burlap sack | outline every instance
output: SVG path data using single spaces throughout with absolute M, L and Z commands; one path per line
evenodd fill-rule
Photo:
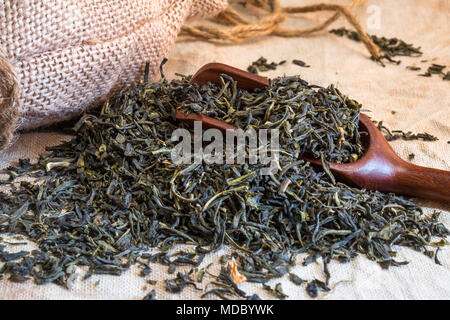
M 14 131 L 18 129 L 30 129 L 70 118 L 78 114 L 91 105 L 142 77 L 145 62 L 150 62 L 150 78 L 155 78 L 162 58 L 167 55 L 183 23 L 188 17 L 214 15 L 226 8 L 227 0 L 59 0 L 55 1 L 39 0 L 5 1 L 0 2 L 0 149 L 11 141 Z

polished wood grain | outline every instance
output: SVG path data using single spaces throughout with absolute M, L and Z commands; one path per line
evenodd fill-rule
M 220 79 L 220 74 L 226 74 L 231 77 L 236 81 L 239 88 L 247 90 L 252 90 L 256 88 L 264 87 L 269 85 L 269 79 L 265 77 L 262 77 L 234 67 L 227 65 L 219 63 L 209 63 L 200 68 L 197 72 L 191 79 L 191 83 L 196 83 L 200 85 L 206 84 L 209 82 L 219 85 L 221 84 Z
M 384 192 L 391 192 L 450 203 L 450 172 L 441 170 L 413 165 L 403 160 L 397 155 L 381 133 L 366 115 L 360 114 L 360 132 L 367 132 L 366 153 L 356 162 L 345 164 L 330 163 L 330 169 L 337 178 L 350 184 L 370 190 L 376 190 Z M 237 82 L 239 87 L 248 90 L 263 87 L 269 84 L 269 79 L 223 64 L 213 63 L 203 66 L 193 77 L 191 82 L 201 84 L 211 83 L 220 84 L 220 74 L 224 73 L 232 77 Z M 175 109 L 174 118 L 192 125 L 194 121 L 201 121 L 204 128 L 215 128 L 223 131 L 236 129 L 234 126 L 206 116 L 197 114 L 187 115 Z M 321 160 L 306 158 L 315 165 L 321 165 Z
M 399 157 L 394 151 L 382 134 L 365 114 L 361 114 L 359 123 L 360 131 L 364 131 L 368 133 L 368 146 L 364 155 L 358 160 L 352 163 L 342 164 L 330 163 L 330 168 L 335 175 L 346 182 L 370 190 L 377 190 L 385 192 L 391 192 L 450 203 L 450 172 L 436 169 L 418 166 L 407 162 Z M 322 163 L 317 160 L 307 159 L 318 165 Z

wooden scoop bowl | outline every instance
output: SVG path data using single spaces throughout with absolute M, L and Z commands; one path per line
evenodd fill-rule
M 397 155 L 378 129 L 366 115 L 360 114 L 359 132 L 366 132 L 366 152 L 360 159 L 352 163 L 343 164 L 329 163 L 330 169 L 336 177 L 350 184 L 370 190 L 376 190 L 384 192 L 391 192 L 450 203 L 450 171 L 446 171 L 414 165 L 403 160 Z M 238 87 L 249 90 L 269 85 L 269 79 L 223 64 L 217 63 L 211 63 L 202 67 L 192 78 L 191 83 L 204 84 L 209 83 L 220 84 L 220 74 L 227 74 L 238 82 Z M 223 131 L 236 129 L 236 127 L 213 118 L 198 114 L 184 114 L 178 110 L 174 110 L 174 118 L 185 123 L 192 125 L 194 121 L 201 121 L 204 128 L 215 128 Z M 303 157 L 315 165 L 322 165 L 320 160 Z

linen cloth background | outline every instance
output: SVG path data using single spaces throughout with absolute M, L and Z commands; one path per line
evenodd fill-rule
M 222 45 L 200 42 L 178 42 L 168 56 L 169 61 L 164 70 L 168 78 L 173 78 L 175 73 L 191 74 L 207 62 L 222 62 L 244 69 L 253 61 L 263 56 L 272 61 L 288 60 L 286 64 L 262 75 L 270 77 L 299 74 L 308 82 L 324 86 L 335 84 L 341 91 L 363 104 L 366 113 L 376 120 L 383 120 L 389 128 L 417 132 L 428 132 L 438 137 L 438 141 L 432 142 L 414 141 L 395 141 L 391 143 L 395 151 L 406 160 L 411 152 L 415 154 L 414 164 L 446 170 L 450 169 L 450 83 L 437 76 L 429 78 L 418 77 L 432 62 L 447 65 L 450 69 L 450 0 L 399 0 L 381 1 L 369 0 L 366 6 L 354 9 L 368 33 L 400 38 L 422 47 L 423 57 L 417 58 L 403 57 L 400 66 L 388 64 L 384 69 L 371 61 L 363 45 L 358 43 L 323 32 L 309 38 L 287 38 L 267 37 L 246 42 L 242 44 Z M 331 277 L 330 286 L 334 289 L 322 299 L 450 299 L 450 247 L 443 247 L 438 256 L 442 265 L 435 264 L 433 260 L 411 249 L 396 247 L 399 260 L 409 260 L 411 264 L 386 270 L 361 255 L 349 263 L 343 264 L 333 261 L 329 266 Z M 194 290 L 189 286 L 181 294 L 169 294 L 164 289 L 164 280 L 175 276 L 167 274 L 167 267 L 151 263 L 152 273 L 145 278 L 139 276 L 139 268 L 135 266 L 119 277 L 100 275 L 95 275 L 85 281 L 77 280 L 71 291 L 53 284 L 38 286 L 31 282 L 19 283 L 0 281 L 0 299 L 141 299 L 155 287 L 158 299 L 198 299 L 202 292 Z M 70 137 L 55 131 L 46 131 L 22 133 L 12 146 L 0 153 L 0 169 L 22 158 L 36 159 L 46 146 L 56 144 Z M 293 272 L 305 280 L 324 279 L 321 269 L 321 262 L 304 267 L 300 264 L 305 256 L 299 256 Z M 289 27 L 305 27 L 326 19 L 331 13 L 304 14 L 302 19 L 289 19 L 285 24 Z M 270 281 L 271 286 L 280 281 L 289 299 L 307 299 L 305 289 L 294 285 L 285 278 Z M 450 228 L 450 207 L 445 204 L 421 200 L 414 200 L 429 212 L 430 208 L 442 210 L 441 221 Z M 257 285 L 243 282 L 238 286 L 249 294 L 257 293 L 263 298 L 272 298 Z M 380 29 L 366 25 L 375 9 L 380 11 Z M 200 267 L 204 267 L 229 250 L 225 249 L 207 256 Z M 301 59 L 312 67 L 302 68 L 292 64 L 292 59 Z M 409 71 L 405 67 L 414 63 L 423 69 L 419 72 Z M 298 0 L 282 1 L 283 5 L 299 5 Z M 344 20 L 340 19 L 332 27 L 345 26 Z M 156 286 L 148 285 L 145 280 L 157 280 Z M 204 287 L 210 278 L 205 277 L 200 287 Z M 209 272 L 217 274 L 219 269 L 211 268 Z M 300 1 L 307 4 L 315 1 Z M 425 59 L 430 60 L 425 63 L 419 62 Z M 23 249 L 17 246 L 13 251 Z

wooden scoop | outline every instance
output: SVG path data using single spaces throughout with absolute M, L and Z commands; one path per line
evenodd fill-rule
M 446 171 L 413 165 L 403 160 L 397 155 L 378 129 L 366 115 L 360 114 L 359 132 L 366 132 L 366 152 L 360 159 L 352 163 L 343 164 L 329 163 L 330 169 L 337 178 L 354 185 L 370 190 L 376 190 L 384 192 L 391 192 L 450 203 L 450 171 Z M 227 74 L 238 82 L 238 87 L 249 90 L 269 85 L 269 79 L 223 64 L 217 63 L 211 63 L 202 67 L 192 78 L 191 83 L 203 84 L 210 83 L 220 84 L 220 74 Z M 188 115 L 174 109 L 174 117 L 178 120 L 192 125 L 194 121 L 201 121 L 204 128 L 215 128 L 224 131 L 237 129 L 234 126 L 210 117 L 193 113 Z M 315 165 L 322 165 L 320 160 L 303 157 Z

